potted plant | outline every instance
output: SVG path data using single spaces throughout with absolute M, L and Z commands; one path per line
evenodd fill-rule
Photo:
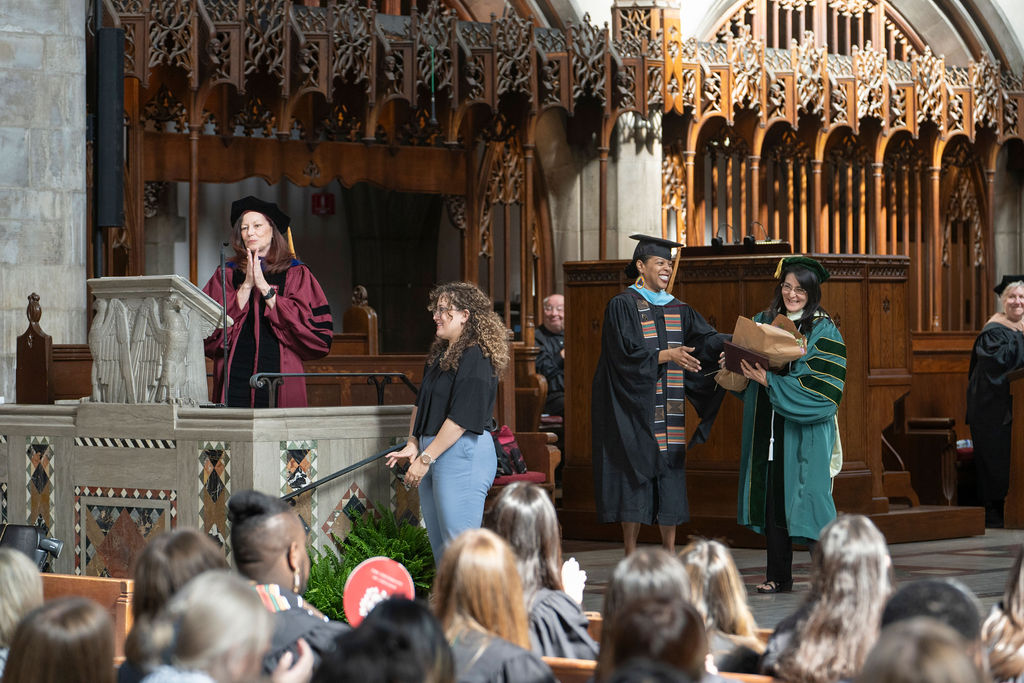
M 377 508 L 377 513 L 350 514 L 352 528 L 344 540 L 331 533 L 334 548 L 326 545 L 322 551 L 310 547 L 311 568 L 305 599 L 331 619 L 348 621 L 343 610 L 343 594 L 346 580 L 353 569 L 366 559 L 379 556 L 387 557 L 404 565 L 412 577 L 417 597 L 426 598 L 429 594 L 435 573 L 432 551 L 426 530 L 405 520 L 399 522 L 391 510 L 383 506 Z

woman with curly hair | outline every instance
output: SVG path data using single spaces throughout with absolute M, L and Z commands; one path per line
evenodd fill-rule
M 787 681 L 803 683 L 829 683 L 855 677 L 860 671 L 870 650 L 878 640 L 883 612 L 890 593 L 892 565 L 885 538 L 873 523 L 864 515 L 842 514 L 825 527 L 812 557 L 809 595 L 801 607 L 777 625 L 762 658 L 762 671 Z
M 464 282 L 453 282 L 436 286 L 431 292 L 429 306 L 436 328 L 436 339 L 431 348 L 410 425 L 410 435 L 405 446 L 386 458 L 389 468 L 406 459 L 410 463 L 404 478 L 406 486 L 419 486 L 421 508 L 436 563 L 440 562 L 445 546 L 461 532 L 481 525 L 485 498 L 496 474 L 496 452 L 489 432 L 497 393 L 498 377 L 510 359 L 506 328 L 493 309 L 492 302 L 475 284 Z

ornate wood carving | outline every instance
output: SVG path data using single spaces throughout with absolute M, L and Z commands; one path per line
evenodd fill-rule
M 526 19 L 509 12 L 495 22 L 495 40 L 497 67 L 497 80 L 496 87 L 498 95 L 516 92 L 531 95 L 530 84 L 534 77 L 532 61 L 530 55 L 532 46 L 531 33 L 531 23 Z
M 573 79 L 572 95 L 574 100 L 587 95 L 594 96 L 603 106 L 607 100 L 605 83 L 606 79 L 607 31 L 591 24 L 589 13 L 584 15 L 582 25 L 570 24 L 572 39 L 570 46 L 570 61 Z
M 884 116 L 885 91 L 884 87 L 885 65 L 885 54 L 879 50 L 872 49 L 871 41 L 867 41 L 863 50 L 854 47 L 853 60 L 857 92 L 857 106 L 856 115 L 858 119 L 870 117 L 882 120 Z
M 730 64 L 732 84 L 731 95 L 731 103 L 733 107 L 756 109 L 759 105 L 763 75 L 763 44 L 754 39 L 746 25 L 742 25 L 739 29 L 739 35 L 731 44 L 731 55 Z
M 930 120 L 941 127 L 943 123 L 943 96 L 946 85 L 944 63 L 943 59 L 932 54 L 930 47 L 926 47 L 924 54 L 917 56 L 912 60 L 915 76 L 917 104 L 917 123 Z
M 287 11 L 287 0 L 247 0 L 247 9 L 244 19 L 244 44 L 245 48 L 244 73 L 247 77 L 259 72 L 266 73 L 274 77 L 281 88 L 286 87 L 285 49 L 287 37 L 286 29 Z
M 970 74 L 971 86 L 974 93 L 973 122 L 976 127 L 986 127 L 997 128 L 999 124 L 1000 84 L 999 74 L 1000 70 L 998 62 L 994 62 L 985 53 L 981 60 L 971 66 Z
M 815 47 L 814 33 L 805 31 L 802 43 L 797 43 L 795 39 L 791 42 L 791 49 L 795 53 L 796 65 L 796 74 L 797 106 L 799 111 L 812 115 L 822 116 L 823 110 L 825 48 Z

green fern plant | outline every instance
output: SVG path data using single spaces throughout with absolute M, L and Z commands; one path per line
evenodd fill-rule
M 435 574 L 432 552 L 426 530 L 403 520 L 399 523 L 392 511 L 385 507 L 377 507 L 379 517 L 369 513 L 349 515 L 353 526 L 344 541 L 331 534 L 334 548 L 325 547 L 323 551 L 310 548 L 311 570 L 305 598 L 331 619 L 347 621 L 343 606 L 343 594 L 345 582 L 354 568 L 363 561 L 372 557 L 385 556 L 403 564 L 412 577 L 417 597 L 426 598 L 429 594 Z

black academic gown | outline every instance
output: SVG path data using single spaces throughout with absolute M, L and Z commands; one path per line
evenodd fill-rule
M 634 294 L 627 290 L 612 298 L 605 310 L 601 352 L 592 387 L 592 438 L 595 493 L 599 520 L 604 523 L 633 522 L 646 524 L 677 525 L 689 520 L 685 481 L 685 447 L 668 456 L 662 454 L 653 429 L 656 388 L 668 365 L 658 363 L 658 352 L 646 345 Z M 701 363 L 702 373 L 685 372 L 685 395 L 703 420 L 688 442 L 692 445 L 704 443 L 725 392 L 714 382 L 712 370 L 717 369 L 718 357 L 729 335 L 720 334 L 693 308 L 674 298 L 668 305 L 678 306 L 682 325 L 684 345 L 696 348 L 692 353 Z M 662 349 L 667 348 L 664 312 L 665 307 L 651 304 L 651 310 Z
M 534 597 L 529 609 L 529 621 L 532 652 L 544 656 L 596 660 L 598 655 L 598 645 L 590 636 L 588 630 L 588 620 L 581 607 L 564 591 L 541 588 Z
M 975 340 L 970 363 L 967 396 L 967 422 L 970 426 L 982 503 L 994 503 L 1005 498 L 1008 489 L 1011 434 L 1012 406 L 1007 373 L 1024 365 L 1024 335 L 996 322 L 989 322 Z

